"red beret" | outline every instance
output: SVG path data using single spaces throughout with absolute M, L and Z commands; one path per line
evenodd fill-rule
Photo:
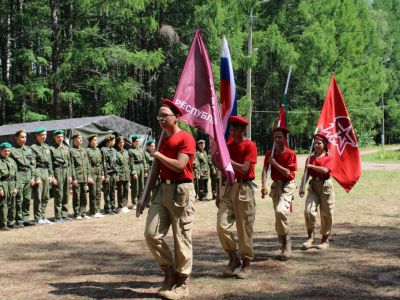
M 326 136 L 320 133 L 318 133 L 314 135 L 314 139 L 318 139 L 326 143 L 327 144 L 329 144 L 329 141 Z
M 183 115 L 183 113 L 181 109 L 172 101 L 168 99 L 164 99 L 162 103 L 162 106 L 167 107 L 173 112 L 176 117 L 184 116 Z
M 249 122 L 244 118 L 240 116 L 231 116 L 229 117 L 229 121 L 231 124 L 235 124 L 243 126 L 247 126 Z
M 273 129 L 272 132 L 280 131 L 281 132 L 285 134 L 288 134 L 290 132 L 289 129 L 288 129 L 285 127 L 277 127 Z

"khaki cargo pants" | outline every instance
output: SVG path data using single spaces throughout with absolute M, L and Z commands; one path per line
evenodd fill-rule
M 332 179 L 324 180 L 311 179 L 309 185 L 308 189 L 308 193 L 305 204 L 305 208 L 304 213 L 307 230 L 314 230 L 316 223 L 316 218 L 318 211 L 318 206 L 320 207 L 321 227 L 319 232 L 323 235 L 330 235 L 333 219 L 333 215 L 335 200 L 335 196 Z
M 278 236 L 288 235 L 290 230 L 288 223 L 288 217 L 290 212 L 290 208 L 292 201 L 294 197 L 294 193 L 296 189 L 296 185 L 294 180 L 284 182 L 282 181 L 274 181 L 271 186 L 271 190 L 269 194 L 273 201 L 273 205 L 275 213 L 275 228 Z
M 239 253 L 242 258 L 254 259 L 253 246 L 253 227 L 255 219 L 256 208 L 255 205 L 254 190 L 250 183 L 233 183 L 225 186 L 225 190 L 221 191 L 223 196 L 219 208 L 217 218 L 217 232 L 223 249 L 228 252 L 236 251 L 237 247 L 232 230 L 233 226 L 236 220 L 236 227 L 238 238 L 238 245 Z
M 186 274 L 190 274 L 192 269 L 192 228 L 195 210 L 194 206 L 195 200 L 195 193 L 193 183 L 172 184 L 160 183 L 154 191 L 156 193 L 148 212 L 145 231 L 144 235 L 150 250 L 158 262 L 162 266 L 173 266 L 175 262 L 175 270 L 180 273 Z M 164 238 L 168 232 L 171 225 L 172 227 L 174 242 L 174 256 L 164 240 Z

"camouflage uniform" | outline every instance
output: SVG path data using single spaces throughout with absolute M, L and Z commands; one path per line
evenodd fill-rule
M 50 198 L 49 187 L 49 178 L 54 177 L 50 151 L 50 146 L 45 143 L 41 145 L 37 143 L 33 145 L 32 144 L 31 148 L 34 154 L 34 158 L 36 162 L 36 171 L 37 175 L 40 180 L 40 184 L 34 186 L 33 190 L 34 206 L 34 217 L 36 221 L 46 219 L 45 215 L 47 204 Z
M 133 205 L 137 205 L 140 197 L 143 192 L 144 188 L 144 178 L 145 170 L 147 170 L 147 166 L 143 150 L 136 148 L 129 149 L 129 154 L 131 166 L 131 176 L 137 175 L 137 179 L 132 178 L 131 187 L 131 197 Z
M 75 147 L 70 149 L 71 168 L 72 174 L 72 180 L 77 181 L 77 185 L 72 187 L 73 193 L 73 202 L 74 218 L 79 216 L 84 217 L 86 216 L 87 199 L 88 183 L 87 185 L 88 180 L 91 176 L 90 171 L 91 169 L 86 151 L 83 147 Z
M 129 182 L 131 171 L 131 167 L 129 159 L 129 154 L 126 149 L 117 150 L 117 160 L 116 162 L 118 167 L 117 188 L 118 208 L 128 207 L 127 206 L 129 190 Z
M 101 150 L 96 147 L 94 148 L 89 146 L 86 150 L 89 162 L 90 168 L 90 173 L 92 177 L 93 183 L 89 185 L 89 206 L 91 215 L 95 215 L 96 213 L 100 213 L 101 190 L 102 180 L 102 176 L 104 176 L 104 168 L 105 168 Z
M 151 151 L 145 150 L 144 152 L 146 164 L 147 166 L 147 170 L 145 170 L 145 173 L 150 174 L 150 173 L 154 159 L 151 155 L 150 152 Z M 153 197 L 153 195 L 152 191 L 149 191 L 148 196 L 146 200 L 147 206 L 149 206 L 151 205 L 151 201 Z M 148 177 L 144 179 L 147 180 Z
M 70 181 L 71 171 L 70 152 L 68 147 L 63 144 L 59 145 L 55 144 L 55 145 L 50 147 L 50 150 L 52 162 L 54 177 L 57 181 L 58 185 L 53 185 L 54 203 L 54 211 L 56 219 L 64 218 L 68 219 L 68 209 L 69 197 Z
M 196 198 L 200 197 L 199 196 L 199 184 L 200 172 L 199 163 L 197 158 L 195 155 L 193 165 L 194 181 L 194 185 Z
M 209 160 L 207 152 L 205 150 L 203 151 L 197 151 L 196 153 L 196 157 L 199 165 L 199 169 L 200 177 L 198 180 L 198 186 L 199 192 L 198 196 L 200 201 L 207 197 L 208 191 L 208 180 L 210 171 L 209 168 Z
M 16 187 L 17 171 L 17 166 L 14 160 L 4 157 L 0 155 L 0 190 L 4 191 L 4 196 L 0 198 L 0 227 L 7 228 L 7 226 L 14 227 L 15 213 L 15 199 L 17 191 Z
M 29 221 L 30 213 L 30 206 L 32 191 L 31 179 L 37 180 L 36 167 L 35 169 L 36 164 L 33 153 L 30 147 L 24 145 L 22 147 L 18 145 L 11 150 L 10 157 L 16 162 L 18 170 L 17 183 L 17 187 L 18 191 L 16 197 L 16 214 L 15 218 L 17 223 L 25 223 Z
M 103 183 L 104 201 L 104 213 L 110 213 L 115 211 L 115 196 L 116 182 L 116 178 L 118 171 L 118 167 L 116 163 L 117 159 L 117 151 L 112 147 L 104 147 L 100 150 L 102 151 L 105 167 L 105 179 L 108 179 L 108 182 L 104 181 Z
M 144 152 L 146 164 L 147 167 L 145 171 L 146 171 L 147 175 L 150 171 L 153 163 L 154 158 L 151 156 L 150 151 L 146 150 Z

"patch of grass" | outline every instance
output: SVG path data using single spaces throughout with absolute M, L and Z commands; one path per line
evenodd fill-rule
M 400 151 L 399 149 L 395 150 L 383 150 L 381 147 L 378 152 L 369 154 L 363 155 L 361 159 L 366 162 L 385 162 L 389 163 L 394 162 L 400 162 Z

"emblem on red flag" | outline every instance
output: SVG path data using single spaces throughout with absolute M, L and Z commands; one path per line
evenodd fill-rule
M 336 147 L 340 156 L 341 156 L 345 150 L 347 145 L 351 147 L 357 148 L 358 146 L 357 140 L 355 135 L 351 121 L 349 117 L 345 116 L 339 116 L 334 118 L 333 122 L 329 123 L 329 126 L 320 132 L 326 136 L 330 143 Z

